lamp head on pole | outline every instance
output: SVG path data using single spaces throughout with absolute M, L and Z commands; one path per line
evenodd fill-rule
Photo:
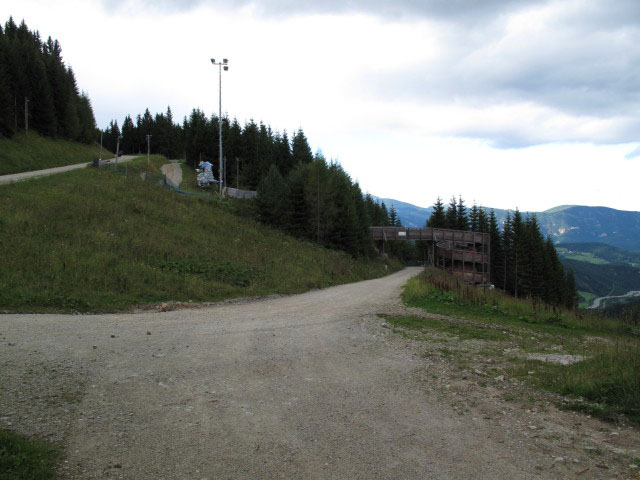
M 215 59 L 213 58 L 211 58 L 211 63 L 214 64 L 215 64 Z

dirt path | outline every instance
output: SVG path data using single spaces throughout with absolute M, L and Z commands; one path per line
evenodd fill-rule
M 86 167 L 93 162 L 85 162 L 82 163 L 46 169 L 34 171 L 24 172 L 13 174 L 0 176 L 0 184 L 6 184 L 28 179 L 52 175 Z M 118 161 L 120 163 L 128 162 L 137 156 L 121 156 Z M 114 162 L 116 158 L 106 161 Z
M 634 429 L 611 426 L 575 413 L 564 413 L 551 408 L 542 411 L 504 400 L 501 389 L 455 373 L 444 360 L 424 356 L 424 345 L 390 332 L 375 313 L 404 310 L 397 302 L 401 286 L 419 270 L 414 267 L 383 278 L 283 298 L 161 313 L 109 315 L 0 315 L 0 421 L 19 431 L 64 439 L 67 446 L 64 478 L 189 479 L 309 478 L 324 479 L 490 479 L 625 478 L 640 437 Z
M 162 173 L 166 175 L 167 179 L 171 182 L 176 186 L 179 186 L 182 181 L 182 170 L 180 164 L 176 161 L 171 161 L 171 163 L 166 164 L 161 167 Z

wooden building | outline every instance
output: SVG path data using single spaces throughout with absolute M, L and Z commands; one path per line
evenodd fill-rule
M 490 237 L 488 233 L 484 233 L 426 227 L 419 228 L 397 227 L 370 227 L 371 238 L 383 247 L 385 241 L 421 241 L 427 244 L 427 264 L 446 270 L 470 284 L 485 285 L 490 284 Z

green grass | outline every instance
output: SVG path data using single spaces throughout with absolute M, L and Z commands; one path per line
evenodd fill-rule
M 32 439 L 4 430 L 0 429 L 0 480 L 54 480 L 58 478 L 55 473 L 55 467 L 58 461 L 60 453 L 57 447 L 41 441 Z
M 584 410 L 609 420 L 623 413 L 640 424 L 640 339 L 633 327 L 620 321 L 602 316 L 565 311 L 528 300 L 518 300 L 495 290 L 486 290 L 465 285 L 441 270 L 427 269 L 420 276 L 410 280 L 404 288 L 403 300 L 410 306 L 423 308 L 429 312 L 467 320 L 466 324 L 454 320 L 413 317 L 401 317 L 389 318 L 390 323 L 408 329 L 423 332 L 432 330 L 455 336 L 461 340 L 469 339 L 511 341 L 518 345 L 521 352 L 555 352 L 581 354 L 587 359 L 571 365 L 561 365 L 513 356 L 509 373 L 537 387 L 575 398 L 568 407 Z M 507 327 L 506 332 L 491 327 Z
M 144 157 L 118 168 L 119 176 L 108 170 L 84 169 L 30 181 L 0 186 L 0 247 L 3 253 L 0 265 L 0 309 L 10 311 L 60 312 L 83 311 L 112 311 L 125 309 L 135 304 L 171 301 L 217 301 L 230 298 L 278 293 L 285 294 L 381 276 L 400 267 L 397 263 L 378 260 L 354 259 L 346 254 L 293 238 L 253 220 L 251 216 L 251 202 L 184 197 L 153 183 L 140 181 L 140 173 L 158 174 L 160 165 L 167 162 L 163 157 L 153 157 L 149 167 Z
M 414 316 L 388 316 L 384 315 L 385 320 L 394 326 L 416 331 L 423 333 L 436 332 L 454 336 L 461 340 L 478 339 L 492 341 L 501 341 L 509 338 L 508 334 L 498 329 L 488 328 L 485 326 L 480 326 L 456 323 L 448 321 Z
M 578 291 L 579 296 L 581 300 L 579 303 L 579 308 L 587 308 L 596 297 L 598 296 L 590 292 L 582 291 Z
M 589 359 L 566 366 L 532 360 L 526 361 L 518 360 L 509 373 L 542 388 L 564 395 L 569 395 L 579 399 L 569 403 L 569 407 L 589 412 L 608 419 L 613 419 L 617 414 L 624 413 L 640 424 L 640 346 L 637 341 L 628 341 L 620 340 L 612 344 L 602 344 L 591 346 Z M 528 371 L 535 371 L 534 375 L 529 375 Z
M 600 265 L 610 264 L 610 262 L 601 258 L 597 257 L 592 253 L 588 252 L 583 253 L 565 254 L 560 255 L 565 258 L 574 260 L 579 261 Z
M 99 157 L 100 151 L 100 144 L 89 145 L 65 140 L 43 137 L 34 132 L 27 135 L 23 134 L 17 134 L 11 139 L 0 138 L 0 175 L 4 175 L 87 162 Z M 103 150 L 103 159 L 113 157 L 113 153 Z

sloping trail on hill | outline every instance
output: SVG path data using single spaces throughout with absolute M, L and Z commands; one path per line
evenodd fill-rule
M 192 479 L 284 478 L 425 479 L 474 479 L 573 478 L 585 465 L 572 465 L 570 458 L 586 455 L 576 437 L 594 439 L 602 423 L 567 413 L 550 413 L 545 434 L 561 436 L 562 446 L 527 428 L 528 414 L 483 390 L 474 402 L 486 402 L 485 415 L 460 415 L 451 406 L 476 384 L 458 379 L 439 391 L 431 379 L 443 373 L 442 365 L 421 356 L 422 347 L 382 327 L 376 313 L 403 311 L 398 298 L 402 285 L 420 269 L 409 268 L 387 277 L 274 299 L 160 313 L 92 315 L 2 315 L 0 321 L 2 338 L 13 345 L 0 348 L 0 375 L 4 375 L 7 388 L 0 391 L 0 410 L 14 409 L 8 417 L 15 428 L 42 435 L 64 430 L 67 444 L 63 478 Z M 55 395 L 50 381 L 66 374 L 64 385 L 77 385 L 76 393 Z M 615 472 L 588 466 L 579 478 L 610 478 Z M 553 463 L 560 450 L 567 461 Z M 575 421 L 588 422 L 593 426 L 573 427 Z M 37 402 L 38 412 L 27 410 Z
M 173 161 L 170 163 L 162 165 L 161 170 L 162 172 L 171 183 L 176 186 L 179 186 L 182 181 L 182 172 L 181 165 L 177 161 Z
M 33 171 L 24 172 L 0 176 L 0 185 L 16 182 L 24 180 L 57 174 L 86 167 L 92 164 L 92 162 L 85 162 L 81 163 Z M 122 155 L 118 160 L 118 163 L 123 163 L 128 162 L 137 157 L 132 155 L 126 156 Z M 115 158 L 108 160 L 103 160 L 109 162 L 115 162 Z

